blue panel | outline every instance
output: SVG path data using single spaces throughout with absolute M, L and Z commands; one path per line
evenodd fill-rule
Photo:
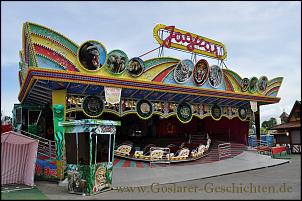
M 97 86 L 94 85 L 90 86 L 86 89 L 84 93 L 87 94 L 92 95 L 99 94 L 99 95 L 103 92 L 104 88 L 103 86 Z
M 159 96 L 160 97 L 163 93 L 164 95 L 164 92 L 155 92 L 153 93 L 149 96 L 146 98 L 152 100 L 157 100 Z
M 67 89 L 69 93 L 80 93 L 84 90 L 87 85 L 85 84 L 75 83 L 71 83 L 68 88 L 69 89 Z
M 131 89 L 125 88 L 127 89 L 122 89 L 121 95 L 123 96 L 121 97 L 128 97 L 134 93 L 134 92 L 138 90 L 134 89 Z
M 175 97 L 173 97 L 172 101 L 178 101 L 186 97 L 188 95 L 184 94 L 180 94 L 176 95 Z
M 185 98 L 185 100 L 183 101 L 189 102 L 198 97 L 194 95 L 190 95 L 189 97 Z
M 137 91 L 132 97 L 134 98 L 141 99 L 142 99 L 150 93 L 150 91 L 142 90 Z
M 49 59 L 40 55 L 36 55 L 36 57 L 38 62 L 38 66 L 41 68 L 51 69 L 60 70 L 64 70 L 64 67 Z
M 170 100 L 170 99 L 176 95 L 175 93 L 168 93 L 164 95 L 159 99 L 166 101 Z
M 65 89 L 67 87 L 68 83 L 62 82 L 50 81 L 49 83 L 49 87 L 53 90 Z

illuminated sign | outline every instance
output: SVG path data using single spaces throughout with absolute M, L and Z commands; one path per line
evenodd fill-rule
M 168 26 L 161 24 L 159 24 L 154 27 L 153 33 L 155 38 L 159 44 L 165 47 L 169 48 L 173 48 L 208 56 L 214 58 L 222 59 L 226 59 L 227 53 L 226 49 L 222 43 L 213 40 L 205 37 L 198 36 L 198 35 L 175 28 L 175 26 Z

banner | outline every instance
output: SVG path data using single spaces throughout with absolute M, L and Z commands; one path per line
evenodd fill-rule
M 106 102 L 112 104 L 116 104 L 120 102 L 121 92 L 121 88 L 108 87 L 104 86 L 105 96 L 105 98 Z
M 255 112 L 257 111 L 257 102 L 255 101 L 250 101 L 251 109 L 254 113 Z

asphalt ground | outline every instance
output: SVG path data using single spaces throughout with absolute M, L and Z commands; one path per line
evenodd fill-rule
M 290 162 L 280 165 L 254 170 L 202 179 L 198 179 L 182 182 L 160 185 L 156 183 L 147 186 L 131 187 L 124 186 L 120 187 L 116 187 L 116 189 L 90 196 L 85 196 L 68 193 L 66 187 L 59 186 L 56 182 L 36 181 L 35 183 L 38 190 L 49 199 L 53 200 L 109 200 L 113 199 L 122 200 L 139 200 L 143 199 L 152 200 L 163 200 L 167 199 L 171 200 L 206 199 L 214 199 L 235 200 L 233 199 L 262 200 L 272 199 L 279 200 L 301 200 L 301 155 L 290 155 Z M 24 199 L 24 197 L 5 196 L 1 192 L 1 199 L 5 200 L 10 199 Z

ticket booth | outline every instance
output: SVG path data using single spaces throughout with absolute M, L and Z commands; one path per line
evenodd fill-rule
M 108 190 L 112 189 L 112 177 L 114 153 L 113 154 L 115 141 L 116 127 L 122 124 L 118 121 L 114 121 L 90 119 L 85 119 L 83 120 L 66 121 L 58 124 L 64 128 L 66 161 L 67 165 L 68 189 L 69 192 L 83 195 L 93 195 Z

